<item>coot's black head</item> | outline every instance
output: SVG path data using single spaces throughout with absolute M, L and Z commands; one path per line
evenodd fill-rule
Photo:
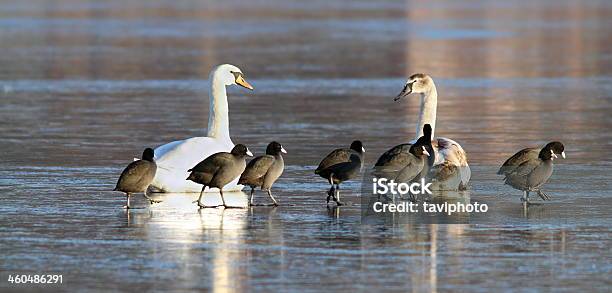
M 151 161 L 153 161 L 154 157 L 154 150 L 151 148 L 146 148 L 143 152 L 142 156 L 142 160 Z
M 425 124 L 423 127 L 423 136 L 418 139 L 417 142 L 420 140 L 428 154 L 428 162 L 429 166 L 433 166 L 435 162 L 435 153 L 432 144 L 431 145 L 432 139 L 432 132 L 433 132 L 432 128 L 430 124 Z
M 423 127 L 423 136 L 422 136 L 412 145 L 415 146 L 423 146 L 431 148 L 431 141 L 432 129 L 430 124 L 425 124 Z
M 541 151 L 539 155 L 540 158 L 544 160 L 552 159 L 557 158 L 559 154 L 560 155 L 565 159 L 564 146 L 562 143 L 557 141 L 553 141 L 553 142 L 548 143 Z
M 431 140 L 424 135 L 419 138 L 410 148 L 409 152 L 418 157 L 425 155 L 426 156 L 430 156 L 431 152 L 427 150 L 432 148 L 431 147 Z
M 282 152 L 283 153 L 287 153 L 287 152 L 280 143 L 276 142 L 277 141 L 273 141 L 269 143 L 266 149 L 266 154 L 271 155 L 276 155 Z
M 356 140 L 351 143 L 350 148 L 351 149 L 359 153 L 365 153 L 365 148 L 363 146 L 362 142 L 358 140 Z
M 235 147 L 231 150 L 231 154 L 242 157 L 249 156 L 253 156 L 253 155 L 250 151 L 245 145 L 241 144 L 238 144 L 234 146 Z

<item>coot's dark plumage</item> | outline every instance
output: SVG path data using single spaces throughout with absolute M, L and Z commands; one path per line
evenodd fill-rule
M 339 199 L 339 184 L 353 178 L 358 175 L 363 165 L 363 155 L 365 150 L 361 141 L 356 140 L 352 142 L 349 148 L 336 149 L 326 156 L 321 162 L 314 173 L 328 180 L 331 186 L 330 190 L 328 192 L 327 203 L 332 198 L 338 205 L 342 205 Z
M 150 148 L 146 148 L 142 155 L 142 159 L 131 163 L 124 169 L 118 181 L 114 190 L 117 191 L 121 191 L 125 193 L 127 198 L 125 208 L 130 209 L 130 199 L 131 193 L 143 192 L 144 195 L 151 204 L 159 202 L 150 198 L 146 193 L 148 187 L 154 179 L 157 168 L 157 166 L 154 160 L 154 151 Z
M 433 164 L 436 159 L 431 159 L 434 153 L 431 143 L 432 128 L 429 124 L 425 124 L 423 128 L 423 135 L 413 144 L 404 144 L 397 146 L 386 152 L 379 158 L 374 167 L 374 174 L 379 177 L 383 177 L 389 179 L 393 179 L 397 182 L 409 182 L 419 180 L 427 175 L 429 169 Z
M 529 203 L 529 193 L 534 190 L 544 200 L 548 200 L 551 198 L 540 189 L 553 173 L 553 160 L 558 154 L 565 158 L 564 147 L 562 143 L 556 141 L 548 143 L 543 149 L 532 148 L 528 148 L 521 150 L 504 162 L 497 174 L 506 176 L 504 179 L 506 184 L 516 189 L 524 191 L 523 201 Z
M 229 152 L 222 152 L 216 153 L 208 157 L 189 170 L 190 174 L 187 179 L 203 185 L 200 195 L 197 201 L 198 206 L 205 207 L 201 202 L 203 193 L 206 187 L 215 188 L 219 189 L 224 208 L 227 207 L 223 194 L 223 187 L 238 177 L 245 170 L 246 164 L 245 160 L 247 156 L 252 156 L 252 154 L 245 145 L 238 144 Z
M 281 175 L 284 169 L 284 161 L 281 153 L 287 153 L 280 143 L 274 141 L 268 144 L 265 155 L 257 157 L 250 161 L 247 165 L 239 180 L 239 184 L 248 185 L 251 189 L 249 200 L 249 204 L 253 206 L 253 199 L 255 188 L 258 187 L 267 192 L 275 207 L 279 204 L 272 195 L 271 192 L 271 188 L 273 184 Z

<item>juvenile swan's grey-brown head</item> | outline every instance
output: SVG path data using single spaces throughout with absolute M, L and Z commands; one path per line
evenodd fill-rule
M 397 101 L 406 96 L 412 93 L 416 93 L 423 94 L 429 92 L 434 84 L 432 78 L 425 74 L 421 73 L 417 73 L 410 76 L 400 94 L 395 97 L 393 101 Z

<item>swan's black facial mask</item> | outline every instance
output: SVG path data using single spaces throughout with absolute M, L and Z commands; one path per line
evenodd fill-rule
M 241 86 L 250 90 L 253 90 L 253 87 L 245 80 L 244 75 L 240 72 L 235 72 L 231 71 L 235 78 L 235 82 L 236 84 Z
M 410 94 L 411 94 L 412 90 L 412 86 L 414 82 L 414 81 L 406 84 L 402 91 L 401 91 L 399 95 L 397 95 L 394 99 L 394 101 L 397 101 L 406 96 Z

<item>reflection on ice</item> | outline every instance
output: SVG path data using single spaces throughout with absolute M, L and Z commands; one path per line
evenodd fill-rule
M 156 194 L 155 198 L 163 201 L 150 206 L 148 210 L 131 210 L 127 212 L 129 225 L 147 226 L 147 230 L 152 232 L 152 236 L 156 238 L 160 237 L 169 241 L 191 242 L 196 241 L 199 237 L 197 232 L 209 229 L 244 229 L 247 215 L 249 211 L 245 192 L 225 192 L 224 196 L 228 205 L 235 208 L 225 208 L 221 207 L 200 209 L 193 201 L 200 195 L 196 193 L 172 193 Z M 205 193 L 203 199 L 207 204 L 216 205 L 221 204 L 220 193 Z
M 157 244 L 166 257 L 179 264 L 187 264 L 202 258 L 202 249 L 207 250 L 205 261 L 210 270 L 210 276 L 202 276 L 188 266 L 180 266 L 175 273 L 188 284 L 193 282 L 197 286 L 204 286 L 215 291 L 221 291 L 235 286 L 233 282 L 233 276 L 244 274 L 233 265 L 242 258 L 231 248 L 244 243 L 245 239 L 240 239 L 247 227 L 249 216 L 252 211 L 246 207 L 246 194 L 242 192 L 228 192 L 224 193 L 227 203 L 232 206 L 241 207 L 228 209 L 222 207 L 199 209 L 192 201 L 197 198 L 198 194 L 192 193 L 174 193 L 156 194 L 164 202 L 151 206 L 150 210 L 135 210 L 126 212 L 129 226 L 141 228 L 148 242 Z M 216 204 L 221 202 L 218 193 L 205 193 L 209 204 Z
M 177 209 L 191 209 L 198 208 L 197 204 L 193 203 L 199 197 L 199 193 L 156 193 L 154 198 L 163 200 L 163 204 L 155 204 L 154 207 L 161 207 Z M 244 208 L 248 207 L 248 202 L 247 195 L 241 191 L 233 191 L 229 192 L 227 191 L 223 193 L 227 205 L 232 208 Z M 204 205 L 217 206 L 222 204 L 221 196 L 219 192 L 205 192 L 202 197 L 202 202 Z M 191 198 L 191 201 L 187 200 Z

